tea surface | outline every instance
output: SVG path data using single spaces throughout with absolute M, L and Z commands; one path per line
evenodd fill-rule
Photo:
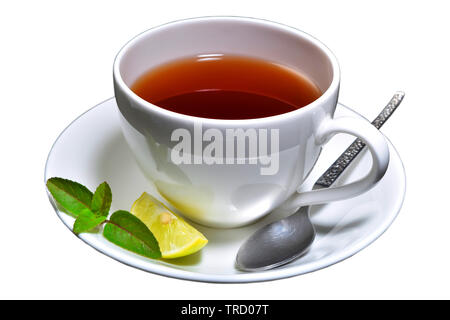
M 131 87 L 136 94 L 145 100 L 170 111 L 193 116 L 216 119 L 250 119 L 268 117 L 292 111 L 307 105 L 317 99 L 321 94 L 319 88 L 310 80 L 298 72 L 285 66 L 251 57 L 211 54 L 185 58 L 167 63 L 150 70 L 143 74 Z

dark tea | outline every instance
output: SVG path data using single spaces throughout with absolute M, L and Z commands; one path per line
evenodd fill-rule
M 132 91 L 145 100 L 165 109 L 179 113 L 199 117 L 217 119 L 250 119 L 267 117 L 285 113 L 304 107 L 318 98 L 321 94 L 319 88 L 310 80 L 297 71 L 288 67 L 268 61 L 250 57 L 215 54 L 210 54 L 185 58 L 161 65 L 149 71 L 139 78 L 131 87 Z

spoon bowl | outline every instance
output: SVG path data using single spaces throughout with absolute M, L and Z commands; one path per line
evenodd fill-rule
M 269 224 L 260 229 L 251 236 L 239 249 L 236 259 L 236 267 L 241 270 L 246 271 L 258 271 L 271 269 L 290 262 L 298 258 L 307 252 L 315 237 L 316 233 L 309 217 L 309 206 L 300 208 L 297 212 L 286 218 Z M 303 247 L 303 251 L 298 249 Z

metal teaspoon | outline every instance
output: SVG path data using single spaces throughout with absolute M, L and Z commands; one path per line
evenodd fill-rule
M 296 259 L 305 254 L 315 238 L 316 232 L 310 220 L 309 213 L 309 206 L 305 206 L 299 208 L 295 213 L 288 217 L 271 223 L 258 230 L 249 237 L 241 246 L 237 254 L 236 261 L 236 267 L 241 270 L 246 271 L 255 271 L 268 270 L 288 263 Z M 356 139 L 326 171 L 314 184 L 313 189 L 326 188 L 330 187 L 360 152 L 364 149 L 365 145 L 360 139 Z M 404 96 L 403 92 L 397 91 L 386 106 L 372 123 L 378 130 L 383 125 L 401 103 Z

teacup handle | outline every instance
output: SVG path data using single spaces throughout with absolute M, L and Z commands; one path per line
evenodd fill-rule
M 365 142 L 371 153 L 372 157 L 372 167 L 369 173 L 364 177 L 354 182 L 341 186 L 296 193 L 289 198 L 283 206 L 283 208 L 290 209 L 308 205 L 312 205 L 330 202 L 354 197 L 367 191 L 373 187 L 384 175 L 387 169 L 389 162 L 389 150 L 387 142 L 382 133 L 366 120 L 361 118 L 345 117 L 325 120 L 319 127 L 316 134 L 316 142 L 319 144 L 324 144 L 333 136 L 338 133 L 346 133 L 358 137 Z

